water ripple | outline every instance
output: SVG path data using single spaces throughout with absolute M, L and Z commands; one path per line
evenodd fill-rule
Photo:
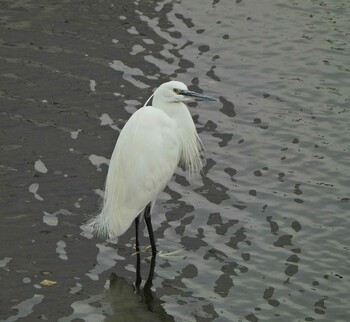
M 118 320 L 122 314 L 156 320 L 195 321 L 313 321 L 347 321 L 349 314 L 349 227 L 348 220 L 350 191 L 347 177 L 349 160 L 349 112 L 348 19 L 350 7 L 347 2 L 303 1 L 193 1 L 136 1 L 118 5 L 108 2 L 64 2 L 42 6 L 34 1 L 3 0 L 0 22 L 6 31 L 0 35 L 1 75 L 5 81 L 0 91 L 2 103 L 1 132 L 3 140 L 0 173 L 4 188 L 0 201 L 6 212 L 1 230 L 3 248 L 0 262 L 4 293 L 1 299 L 3 320 L 8 321 L 34 317 L 55 321 L 74 321 Z M 191 181 L 181 168 L 158 198 L 152 219 L 160 253 L 179 251 L 179 257 L 158 256 L 151 289 L 135 292 L 134 227 L 116 241 L 97 239 L 85 224 L 87 217 L 98 209 L 110 156 L 118 133 L 132 113 L 140 107 L 160 83 L 174 78 L 184 81 L 194 90 L 206 92 L 220 98 L 219 106 L 191 103 L 190 110 L 200 136 L 206 147 L 206 158 L 204 170 Z M 141 222 L 142 279 L 150 269 L 147 230 Z M 40 285 L 43 276 L 55 283 L 50 286 Z

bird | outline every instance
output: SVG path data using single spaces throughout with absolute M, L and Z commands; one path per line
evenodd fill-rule
M 88 222 L 97 236 L 115 238 L 122 235 L 135 221 L 136 237 L 136 251 L 139 251 L 138 230 L 139 222 L 143 215 L 147 227 L 153 256 L 157 252 L 151 220 L 151 211 L 158 195 L 166 186 L 171 179 L 178 165 L 182 166 L 192 174 L 201 170 L 203 166 L 202 158 L 203 144 L 197 133 L 196 128 L 188 108 L 183 102 L 194 100 L 218 101 L 218 99 L 211 96 L 205 95 L 189 90 L 185 84 L 179 81 L 172 80 L 161 84 L 141 108 L 134 112 L 121 130 L 111 157 L 105 184 L 104 196 L 101 208 L 97 215 Z M 152 98 L 152 106 L 147 104 Z

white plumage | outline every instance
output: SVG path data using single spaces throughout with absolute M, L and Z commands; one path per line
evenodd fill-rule
M 153 98 L 153 106 L 145 106 L 141 108 L 132 115 L 121 131 L 111 158 L 105 186 L 105 192 L 103 204 L 101 211 L 90 223 L 96 233 L 102 236 L 116 237 L 122 235 L 130 226 L 135 219 L 145 208 L 150 202 L 154 202 L 158 194 L 163 190 L 175 171 L 178 164 L 183 164 L 190 172 L 199 171 L 202 167 L 201 156 L 202 144 L 197 134 L 195 126 L 187 107 L 182 101 L 186 100 L 190 97 L 211 100 L 217 100 L 209 96 L 205 96 L 188 90 L 185 84 L 175 81 L 162 84 L 155 92 Z

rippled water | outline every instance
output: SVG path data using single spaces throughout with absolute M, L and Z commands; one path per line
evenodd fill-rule
M 0 147 L 1 202 L 0 311 L 2 320 L 97 321 L 299 321 L 348 321 L 350 316 L 349 223 L 350 208 L 349 167 L 349 112 L 350 90 L 349 28 L 350 4 L 346 1 L 250 1 L 244 0 L 182 1 L 93 1 L 48 3 L 44 1 L 3 0 L 0 5 L 1 126 Z M 202 174 L 190 182 L 181 168 L 160 196 L 154 211 L 153 220 L 158 247 L 165 252 L 180 250 L 174 257 L 157 256 L 153 275 L 147 247 L 142 253 L 140 265 L 143 282 L 149 275 L 152 282 L 135 289 L 137 258 L 133 255 L 134 232 L 133 227 L 116 242 L 95 239 L 84 224 L 86 217 L 97 210 L 111 153 L 119 132 L 132 112 L 140 107 L 158 85 L 170 79 L 178 79 L 210 95 L 220 97 L 220 104 L 190 104 L 193 117 L 207 150 L 207 162 Z M 145 229 L 141 244 L 149 245 Z

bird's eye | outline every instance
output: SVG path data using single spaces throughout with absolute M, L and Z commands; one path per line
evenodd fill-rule
M 174 93 L 179 94 L 180 94 L 180 90 L 176 88 L 174 88 L 173 91 Z

